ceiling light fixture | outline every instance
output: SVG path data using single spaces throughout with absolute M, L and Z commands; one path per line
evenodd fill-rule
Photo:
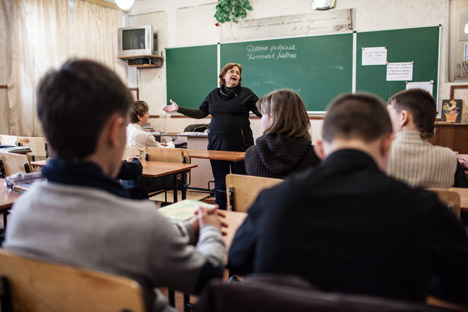
M 123 10 L 129 10 L 133 5 L 135 0 L 115 0 L 116 4 Z

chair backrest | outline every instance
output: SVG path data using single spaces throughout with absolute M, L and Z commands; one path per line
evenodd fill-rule
M 389 299 L 368 296 L 327 293 L 317 290 L 298 277 L 284 276 L 272 276 L 268 278 L 257 276 L 250 279 L 231 284 L 216 282 L 207 287 L 199 299 L 195 308 L 195 312 L 213 312 L 217 311 L 230 312 L 240 311 L 247 312 L 261 311 L 278 312 L 286 311 L 291 312 L 301 311 L 320 312 L 324 311 L 331 312 L 372 312 L 376 311 L 383 312 L 406 312 L 441 311 L 421 304 L 415 304 Z
M 191 163 L 186 149 L 172 148 L 146 147 L 145 152 L 147 155 L 147 160 L 150 161 L 175 162 L 176 163 Z
M 127 146 L 127 148 L 126 146 L 123 154 L 122 157 L 123 161 L 124 160 L 131 157 L 133 158 L 136 157 L 140 157 L 142 153 L 138 147 L 133 147 Z
M 29 161 L 28 157 L 24 154 L 11 153 L 5 152 L 0 152 L 0 176 L 4 178 L 5 177 L 21 172 L 22 173 L 27 173 L 31 172 Z
M 226 190 L 228 199 L 227 202 L 228 209 L 235 211 L 239 211 L 246 212 L 247 210 L 262 190 L 272 187 L 284 181 L 281 179 L 251 176 L 234 174 L 228 174 L 226 177 Z
M 5 287 L 0 287 L 3 291 L 2 295 L 2 312 L 10 303 L 13 307 L 12 311 L 32 312 L 77 311 L 98 311 L 105 312 L 130 311 L 135 312 L 144 310 L 143 292 L 141 286 L 135 281 L 128 278 L 90 270 L 25 258 L 0 248 L 0 276 Z
M 23 137 L 19 136 L 21 137 L 17 137 L 17 142 L 19 146 L 26 146 L 30 148 L 31 150 L 32 151 L 28 153 L 28 156 L 31 156 L 33 160 L 42 160 L 48 158 L 47 143 L 45 137 Z
M 448 209 L 452 211 L 456 216 L 458 218 L 460 218 L 461 204 L 461 200 L 460 195 L 456 192 L 445 189 L 437 188 L 428 188 L 428 190 L 433 192 L 437 194 L 439 200 L 446 205 L 447 205 Z
M 16 144 L 17 136 L 9 135 L 0 135 L 0 144 L 3 145 L 9 145 L 16 146 Z

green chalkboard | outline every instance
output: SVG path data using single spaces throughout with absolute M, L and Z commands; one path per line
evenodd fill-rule
M 251 89 L 260 97 L 276 89 L 285 88 L 293 89 L 301 95 L 308 111 L 325 111 L 329 102 L 339 94 L 352 91 L 352 77 L 353 37 L 351 33 L 342 34 L 267 40 L 232 43 L 221 43 L 221 66 L 230 62 L 237 62 L 243 66 L 242 85 Z
M 357 46 L 356 91 L 365 91 L 377 94 L 387 101 L 393 94 L 406 89 L 406 81 L 386 81 L 386 74 L 387 66 L 383 65 L 362 66 L 362 47 L 387 47 L 387 62 L 414 62 L 413 67 L 413 82 L 422 82 L 433 81 L 433 96 L 437 99 L 438 64 L 439 42 L 439 26 L 434 27 L 428 27 L 396 30 L 365 32 L 359 32 L 357 35 Z
M 217 45 L 207 45 L 205 46 L 199 46 L 179 48 L 166 48 L 166 55 L 167 100 L 169 105 L 169 99 L 173 100 L 181 106 L 189 108 L 198 108 L 210 91 L 217 87 L 218 82 L 217 75 Z

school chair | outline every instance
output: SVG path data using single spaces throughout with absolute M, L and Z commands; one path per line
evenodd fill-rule
M 19 136 L 16 141 L 18 146 L 22 146 L 29 147 L 32 151 L 26 154 L 30 157 L 30 161 L 40 160 L 44 160 L 48 158 L 48 145 L 46 140 L 45 137 L 27 137 Z
M 13 175 L 17 173 L 30 173 L 31 169 L 28 158 L 25 154 L 21 154 L 5 152 L 0 152 L 0 178 L 5 178 L 9 176 Z M 7 222 L 7 217 L 9 213 L 8 209 L 2 212 L 3 220 L 3 226 L 6 230 Z
M 7 145 L 16 146 L 16 142 L 17 136 L 9 135 L 0 135 L 0 144 L 3 145 Z
M 148 147 L 145 150 L 147 160 L 150 161 L 173 162 L 178 163 L 183 163 L 187 164 L 190 163 L 190 158 L 187 149 L 172 148 L 168 148 Z M 165 192 L 161 192 L 150 197 L 149 199 L 158 202 L 173 203 L 173 190 L 169 190 Z M 195 200 L 202 200 L 211 196 L 210 192 L 203 192 L 187 190 L 186 195 L 186 199 Z M 186 186 L 190 185 L 191 174 L 189 172 L 188 177 L 188 181 L 186 181 Z M 182 198 L 182 192 L 178 190 L 178 198 Z
M 11 153 L 7 152 L 0 152 L 0 178 L 4 178 L 11 175 L 21 172 L 23 173 L 27 173 L 31 172 L 31 170 L 28 157 L 24 154 Z
M 453 212 L 458 219 L 460 218 L 461 208 L 461 200 L 460 195 L 456 192 L 445 189 L 439 188 L 428 188 L 429 191 L 436 193 L 437 196 L 440 201 L 446 205 L 449 210 Z
M 143 290 L 137 282 L 128 278 L 82 268 L 31 259 L 0 249 L 0 279 L 1 285 L 0 289 L 1 311 L 44 312 L 66 311 L 71 312 L 85 311 L 106 312 L 130 311 L 135 312 L 144 311 Z
M 266 188 L 270 188 L 284 181 L 281 179 L 244 175 L 232 174 L 228 174 L 226 177 L 227 203 L 228 210 L 246 212 L 248 208 L 252 205 L 259 193 Z
M 126 160 L 128 158 L 140 158 L 142 153 L 139 148 L 135 147 L 131 147 L 127 146 L 126 148 L 125 146 L 124 152 L 122 156 L 122 160 Z
M 371 296 L 336 293 L 329 293 L 318 290 L 303 279 L 295 276 L 262 274 L 248 277 L 241 282 L 228 283 L 214 282 L 207 287 L 200 297 L 195 308 L 195 312 L 213 312 L 217 311 L 230 312 L 240 311 L 247 312 L 265 311 L 274 312 L 300 312 L 304 311 L 315 312 L 376 312 L 419 312 L 440 311 L 440 310 L 421 304 L 410 303 L 396 300 Z

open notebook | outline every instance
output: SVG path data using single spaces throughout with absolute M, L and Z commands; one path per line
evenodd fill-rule
M 210 207 L 215 207 L 215 205 L 209 204 L 201 201 L 189 200 L 183 200 L 164 207 L 158 210 L 161 214 L 170 219 L 176 221 L 184 221 L 188 220 L 194 216 L 195 212 L 198 208 L 198 206 Z

